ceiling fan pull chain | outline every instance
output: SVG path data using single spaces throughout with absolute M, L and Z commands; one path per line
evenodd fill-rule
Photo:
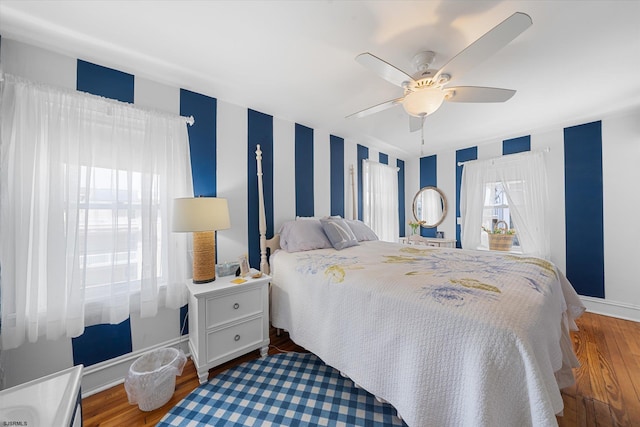
M 424 128 L 425 116 L 421 117 L 421 155 L 424 155 Z

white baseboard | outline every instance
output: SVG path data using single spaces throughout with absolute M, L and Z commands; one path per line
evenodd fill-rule
M 134 361 L 142 355 L 150 351 L 161 348 L 174 347 L 183 350 L 187 356 L 189 355 L 188 344 L 188 334 L 183 336 L 120 356 L 91 366 L 84 368 L 82 382 L 82 399 L 123 383 L 131 365 Z
M 589 312 L 623 319 L 638 322 L 640 322 L 640 306 L 632 305 L 599 298 L 584 296 L 579 296 Z

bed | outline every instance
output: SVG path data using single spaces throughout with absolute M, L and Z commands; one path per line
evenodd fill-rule
M 291 239 L 313 241 L 314 237 L 286 235 L 267 243 L 261 223 L 261 248 L 271 247 L 270 263 L 260 266 L 271 273 L 271 322 L 274 327 L 287 330 L 294 342 L 312 352 L 378 398 L 391 403 L 409 426 L 549 426 L 557 424 L 555 415 L 562 413 L 563 403 L 559 390 L 574 383 L 571 367 L 578 366 L 569 333 L 585 308 L 564 275 L 550 262 L 536 258 L 504 253 L 406 245 L 363 239 L 339 249 L 312 244 L 313 249 L 297 251 L 277 250 L 280 244 L 291 250 Z M 299 221 L 290 221 L 292 229 L 299 228 Z M 337 218 L 323 221 L 344 221 Z

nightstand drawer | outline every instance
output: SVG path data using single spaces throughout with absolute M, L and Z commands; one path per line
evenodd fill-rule
M 245 347 L 254 346 L 264 340 L 263 331 L 263 318 L 259 317 L 244 322 L 213 331 L 207 333 L 207 363 L 211 362 L 215 360 L 237 351 Z
M 250 315 L 262 312 L 263 308 L 262 296 L 260 287 L 246 291 L 234 293 L 219 297 L 211 298 L 207 298 L 206 303 L 206 320 L 205 327 L 208 329 L 219 325 L 223 323 L 231 322 Z

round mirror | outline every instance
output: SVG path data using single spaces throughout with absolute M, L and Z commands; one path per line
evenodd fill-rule
M 433 228 L 443 222 L 447 212 L 447 203 L 446 198 L 442 191 L 438 188 L 429 186 L 430 187 L 423 187 L 418 191 L 413 200 L 413 214 L 417 222 L 420 222 L 421 226 L 427 228 Z

